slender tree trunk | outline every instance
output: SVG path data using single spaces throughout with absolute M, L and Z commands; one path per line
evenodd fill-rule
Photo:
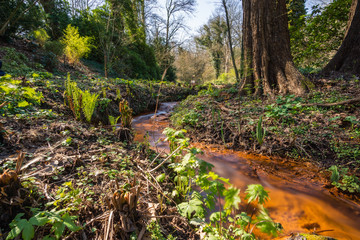
M 351 8 L 350 7 L 350 12 L 347 29 L 344 39 L 340 47 L 335 55 L 329 63 L 325 67 L 323 71 L 326 72 L 335 71 L 346 72 L 350 72 L 356 74 L 360 74 L 360 5 L 359 0 L 353 0 Z
M 306 86 L 307 80 L 296 68 L 292 60 L 290 49 L 290 44 L 287 14 L 285 0 L 243 0 L 243 5 L 244 13 L 243 20 L 244 28 L 243 33 L 244 55 L 244 79 L 241 85 L 241 91 L 251 92 L 257 95 L 265 95 L 286 94 L 290 93 L 298 95 L 304 94 L 307 88 Z
M 236 65 L 233 49 L 232 45 L 232 41 L 231 32 L 230 23 L 229 19 L 227 6 L 226 4 L 226 0 L 222 0 L 222 2 L 225 12 L 226 22 L 227 26 L 227 30 L 229 42 L 229 48 L 232 60 L 233 66 L 234 69 L 237 82 L 238 82 L 240 78 L 239 77 L 238 71 Z

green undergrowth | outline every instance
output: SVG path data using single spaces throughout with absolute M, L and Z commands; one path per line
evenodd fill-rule
M 189 147 L 189 139 L 184 136 L 185 130 L 176 131 L 167 127 L 164 132 L 167 137 L 165 140 L 169 142 L 171 153 L 172 151 L 172 163 L 168 167 L 172 168 L 175 174 L 169 177 L 173 178 L 175 189 L 170 193 L 173 198 L 177 199 L 178 204 L 177 207 L 180 214 L 188 219 L 192 225 L 193 225 L 205 234 L 205 239 L 257 239 L 253 232 L 256 226 L 260 231 L 274 237 L 282 230 L 281 224 L 273 221 L 264 207 L 263 204 L 269 200 L 268 192 L 260 184 L 253 184 L 248 186 L 246 190 L 245 204 L 241 204 L 240 190 L 231 184 L 228 179 L 222 177 L 211 171 L 212 165 L 200 159 L 195 155 L 202 153 L 199 149 Z M 210 213 L 209 221 L 206 221 L 205 216 Z
M 315 90 L 304 96 L 286 95 L 277 97 L 273 100 L 265 98 L 261 99 L 245 96 L 238 96 L 235 86 L 222 89 L 211 86 L 199 92 L 198 96 L 190 96 L 179 104 L 171 117 L 172 123 L 176 128 L 185 128 L 193 140 L 224 145 L 229 148 L 250 151 L 263 154 L 274 155 L 296 159 L 304 159 L 314 161 L 325 169 L 333 165 L 349 168 L 348 174 L 358 179 L 360 172 L 360 150 L 359 146 L 360 138 L 360 103 L 346 104 L 339 104 L 332 106 L 321 106 L 321 104 L 336 103 L 356 98 L 358 93 L 358 79 L 355 75 L 346 79 L 339 78 L 326 80 L 323 84 L 334 86 L 328 89 Z

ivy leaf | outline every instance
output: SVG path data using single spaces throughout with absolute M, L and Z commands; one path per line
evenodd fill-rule
M 190 201 L 181 203 L 177 206 L 178 210 L 181 215 L 190 219 L 193 217 L 200 217 L 200 218 L 204 216 L 204 209 L 202 205 L 203 204 L 201 200 L 197 199 L 191 199 Z
M 262 185 L 258 184 L 250 184 L 252 185 L 248 185 L 246 192 L 247 194 L 245 199 L 249 199 L 248 200 L 249 203 L 254 201 L 258 199 L 258 203 L 261 204 L 265 203 L 269 198 L 268 194 L 268 190 L 267 192 Z
M 227 212 L 229 215 L 231 212 L 231 211 L 233 208 L 238 209 L 240 204 L 241 200 L 239 196 L 241 190 L 234 187 L 231 186 L 231 187 L 224 191 L 225 203 L 224 208 L 227 209 Z M 229 210 L 230 212 L 229 214 L 228 212 Z

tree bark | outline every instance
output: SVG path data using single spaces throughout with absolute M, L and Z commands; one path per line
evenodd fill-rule
M 286 0 L 243 0 L 243 7 L 244 11 L 243 22 L 244 29 L 243 33 L 244 55 L 244 78 L 241 85 L 241 91 L 251 93 L 258 95 L 293 94 L 300 95 L 305 93 L 307 89 L 306 85 L 307 81 L 305 77 L 297 70 L 292 60 L 290 49 L 290 44 L 286 4 Z
M 360 7 L 359 0 L 353 0 L 352 5 L 350 11 L 347 29 L 344 39 L 340 47 L 335 55 L 329 63 L 324 68 L 323 72 L 327 73 L 331 71 L 348 72 L 356 74 L 360 74 Z

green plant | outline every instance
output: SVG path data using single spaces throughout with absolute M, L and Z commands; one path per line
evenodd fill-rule
M 70 108 L 72 111 L 74 115 L 77 120 L 80 120 L 81 116 L 81 108 L 82 100 L 81 102 L 82 93 L 81 89 L 77 87 L 77 83 L 76 82 L 72 82 L 70 78 L 70 74 L 69 73 L 65 82 L 65 92 L 64 94 L 66 98 Z
M 33 34 L 32 34 L 35 39 L 35 40 L 41 47 L 45 47 L 44 46 L 46 43 L 50 38 L 51 37 L 47 34 L 46 30 L 41 28 L 42 29 L 40 29 L 33 31 Z
M 121 115 L 121 121 L 122 127 L 126 128 L 131 129 L 132 115 L 132 110 L 129 106 L 128 102 L 124 99 L 123 100 L 119 102 L 119 111 Z
M 329 168 L 329 170 L 332 174 L 330 180 L 334 186 L 342 190 L 343 191 L 351 193 L 360 193 L 360 181 L 358 177 L 354 175 L 349 175 L 348 172 L 349 168 L 339 168 L 335 165 L 334 165 Z
M 269 199 L 268 193 L 261 185 L 257 184 L 249 185 L 246 191 L 247 195 L 246 198 L 249 205 L 245 208 L 253 211 L 245 212 L 235 215 L 241 201 L 239 194 L 240 190 L 235 187 L 226 179 L 211 171 L 212 165 L 205 162 L 196 157 L 197 154 L 202 152 L 197 149 L 188 147 L 188 140 L 184 135 L 184 130 L 178 131 L 167 128 L 164 132 L 172 148 L 180 149 L 184 152 L 188 152 L 182 158 L 179 152 L 178 161 L 168 166 L 172 168 L 176 174 L 174 178 L 175 188 L 176 194 L 171 194 L 178 197 L 182 201 L 177 207 L 180 214 L 190 220 L 191 224 L 202 227 L 206 239 L 242 239 L 256 239 L 253 233 L 254 228 L 257 227 L 261 231 L 274 236 L 282 229 L 281 225 L 272 221 L 263 205 Z M 210 215 L 210 223 L 205 223 L 204 218 L 207 210 L 214 210 L 217 202 L 219 210 Z M 225 224 L 229 228 L 224 228 Z M 194 186 L 197 186 L 195 191 Z
M 163 235 L 161 231 L 161 229 L 159 223 L 156 221 L 152 221 L 147 225 L 147 229 L 151 234 L 151 239 L 154 240 L 175 240 L 178 238 L 174 237 L 170 234 L 165 237 Z
M 70 77 L 69 73 L 65 82 L 65 92 L 64 94 L 69 105 L 69 106 L 77 120 L 80 120 L 82 116 L 82 112 L 87 122 L 91 123 L 91 119 L 95 109 L 99 95 L 94 93 L 94 94 L 91 93 L 87 90 L 83 91 L 78 87 L 76 82 L 72 82 L 70 78 Z
M 47 41 L 44 46 L 46 51 L 51 52 L 57 56 L 62 56 L 64 53 L 64 45 L 59 41 Z
M 60 207 L 67 211 L 77 211 L 81 205 L 82 199 L 81 200 L 81 196 L 84 192 L 80 189 L 75 189 L 71 182 L 64 182 L 66 183 L 62 184 L 56 192 L 55 199 L 55 201 L 53 201 L 46 204 L 49 206 L 53 205 L 56 207 Z
M 0 97 L 3 101 L 8 103 L 0 109 L 0 114 L 6 114 L 10 113 L 13 114 L 24 113 L 26 109 L 31 109 L 33 105 L 39 105 L 43 97 L 41 92 L 36 91 L 36 88 L 31 87 L 23 86 L 21 80 L 15 80 L 9 75 L 0 78 Z
M 260 146 L 263 144 L 264 138 L 266 134 L 266 130 L 267 129 L 263 128 L 262 123 L 262 116 L 260 116 L 256 129 L 256 138 Z
M 82 93 L 82 109 L 84 114 L 87 121 L 88 122 L 90 123 L 91 121 L 92 116 L 95 109 L 96 103 L 99 96 L 98 94 L 92 94 L 87 90 L 83 92 Z
M 113 132 L 117 131 L 116 130 L 116 126 L 114 125 L 116 125 L 118 121 L 121 116 L 116 117 L 109 115 L 109 120 L 110 124 L 112 127 Z
M 82 228 L 78 226 L 74 222 L 77 216 L 71 216 L 63 209 L 57 211 L 54 209 L 50 211 L 39 211 L 36 209 L 32 209 L 34 216 L 29 219 L 23 219 L 24 213 L 18 213 L 13 220 L 9 225 L 11 229 L 6 239 L 13 239 L 22 233 L 22 239 L 26 240 L 30 240 L 34 238 L 35 234 L 35 227 L 39 228 L 43 228 L 45 230 L 47 225 L 51 225 L 50 233 L 43 238 L 45 239 L 53 239 L 54 235 L 56 239 L 60 239 L 63 235 L 66 227 L 67 228 L 74 233 Z M 36 232 L 40 230 L 37 228 Z
M 74 27 L 69 24 L 66 29 L 65 29 L 63 38 L 60 42 L 65 46 L 64 49 L 65 54 L 68 59 L 69 63 L 76 63 L 80 60 L 79 59 L 85 56 L 89 53 L 90 53 L 92 46 L 90 43 L 91 39 L 90 37 L 82 37 L 79 35 L 78 28 Z

